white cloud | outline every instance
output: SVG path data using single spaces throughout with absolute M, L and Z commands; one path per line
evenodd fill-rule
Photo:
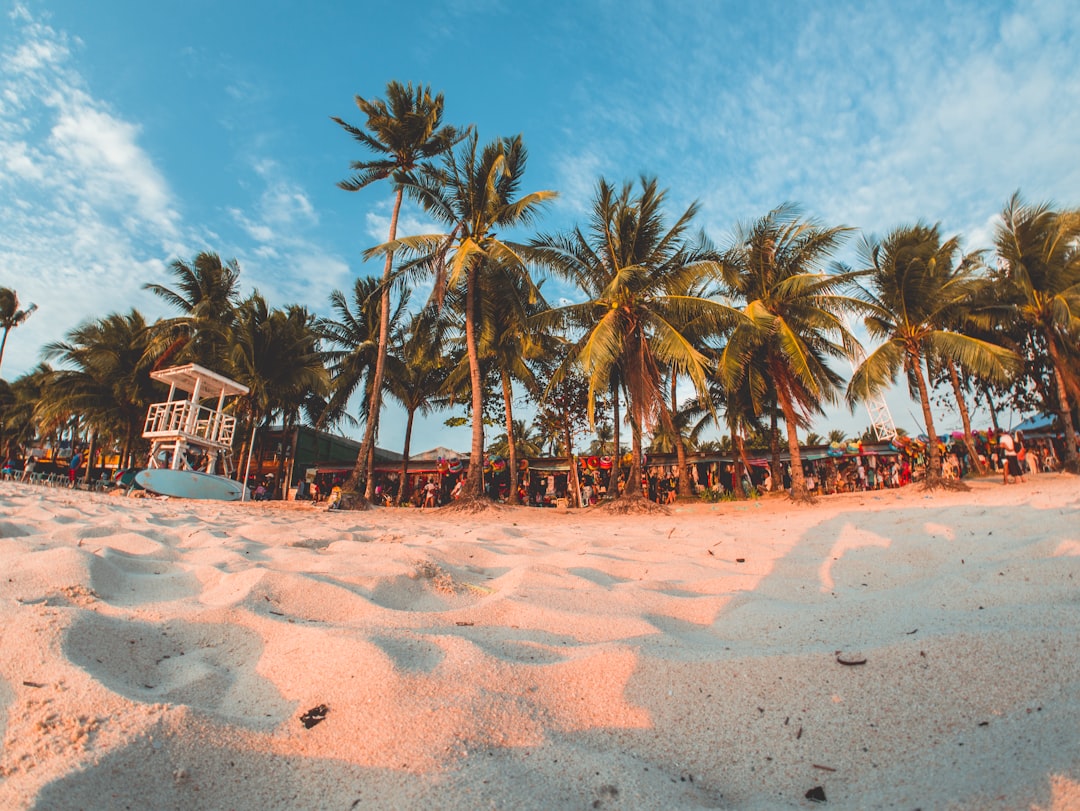
M 40 345 L 56 340 L 84 320 L 138 305 L 151 318 L 161 309 L 140 287 L 163 272 L 163 263 L 157 258 L 163 247 L 176 244 L 180 237 L 179 221 L 167 183 L 139 142 L 140 130 L 93 96 L 73 60 L 73 40 L 36 19 L 21 5 L 9 15 L 15 26 L 0 54 L 6 69 L 0 76 L 0 217 L 0 284 L 15 288 L 23 302 L 36 302 L 40 310 L 10 339 L 2 373 L 9 378 L 36 365 Z

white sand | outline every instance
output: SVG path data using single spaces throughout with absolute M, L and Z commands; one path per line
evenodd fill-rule
M 1046 474 L 1019 486 L 983 480 L 969 494 L 926 494 L 917 489 L 831 497 L 807 508 L 784 502 L 679 506 L 669 516 L 617 518 L 596 512 L 516 508 L 470 516 L 408 509 L 334 514 L 294 505 L 245 505 L 131 499 L 0 483 L 0 807 L 47 809 L 583 809 L 767 808 L 1080 809 L 1080 480 Z M 325 721 L 306 729 L 300 716 L 326 704 Z M 826 794 L 826 807 L 804 797 L 815 786 Z

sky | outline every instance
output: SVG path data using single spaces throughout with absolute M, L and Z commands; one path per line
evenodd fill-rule
M 85 321 L 136 308 L 150 319 L 177 314 L 142 287 L 149 282 L 172 286 L 169 263 L 208 250 L 239 262 L 244 295 L 257 289 L 274 307 L 297 303 L 326 316 L 332 290 L 351 291 L 356 277 L 382 274 L 379 259 L 364 263 L 362 252 L 386 239 L 393 192 L 383 183 L 352 194 L 338 188 L 352 161 L 369 157 L 330 117 L 363 124 L 354 96 L 383 97 L 388 80 L 428 85 L 445 95 L 447 123 L 476 126 L 482 141 L 522 133 L 530 155 L 522 191 L 550 189 L 560 193 L 537 225 L 544 232 L 563 231 L 584 219 L 598 177 L 618 183 L 650 174 L 668 190 L 672 218 L 697 200 L 699 228 L 722 246 L 737 227 L 790 200 L 825 225 L 849 225 L 871 236 L 923 219 L 961 237 L 966 251 L 990 247 L 996 214 L 1017 189 L 1030 201 L 1080 206 L 1080 24 L 1069 0 L 886 2 L 559 0 L 527 4 L 514 0 L 361 2 L 73 0 L 0 0 L 0 283 L 39 309 L 10 336 L 0 372 L 9 381 L 36 366 L 43 346 Z M 411 447 L 468 447 L 468 429 L 444 427 L 445 413 L 419 421 Z M 897 425 L 921 434 L 919 411 L 902 385 L 887 398 Z M 835 426 L 857 434 L 870 422 L 865 412 L 837 408 L 814 423 L 821 435 Z M 379 446 L 400 450 L 405 419 L 391 410 L 381 423 Z M 422 211 L 404 211 L 399 234 L 433 232 Z M 956 415 L 941 410 L 939 428 L 957 427 Z M 548 284 L 548 299 L 573 292 Z

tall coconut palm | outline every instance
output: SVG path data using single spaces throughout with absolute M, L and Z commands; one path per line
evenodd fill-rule
M 659 420 L 672 428 L 663 385 L 664 369 L 673 369 L 688 377 L 701 397 L 707 394 L 708 357 L 679 329 L 692 321 L 706 326 L 701 331 L 717 331 L 741 318 L 737 311 L 721 302 L 684 293 L 695 279 L 716 269 L 714 258 L 701 239 L 693 242 L 686 237 L 698 206 L 692 204 L 669 228 L 662 210 L 666 195 L 654 178 L 642 178 L 637 193 L 630 182 L 618 190 L 602 178 L 597 184 L 588 231 L 577 228 L 565 235 L 543 236 L 537 239 L 535 259 L 559 276 L 573 282 L 586 296 L 587 301 L 555 308 L 536 317 L 540 326 L 564 328 L 574 341 L 564 364 L 579 364 L 590 382 L 589 418 L 593 420 L 592 402 L 596 394 L 607 392 L 613 380 L 620 380 L 627 396 L 632 436 L 632 461 L 623 498 L 633 502 L 643 497 L 640 489 L 642 434 Z
M 0 365 L 2 361 L 6 344 L 10 330 L 22 324 L 37 309 L 37 305 L 32 303 L 26 309 L 22 309 L 16 291 L 6 287 L 0 287 L 0 329 L 4 330 L 0 341 Z
M 440 171 L 421 175 L 410 191 L 431 215 L 448 229 L 447 233 L 400 238 L 371 249 L 367 255 L 403 251 L 415 258 L 405 267 L 405 272 L 435 272 L 435 300 L 440 303 L 450 288 L 460 288 L 464 301 L 464 332 L 470 375 L 472 434 L 469 474 L 463 499 L 484 499 L 482 474 L 484 446 L 483 421 L 484 392 L 480 356 L 481 274 L 496 271 L 515 275 L 530 285 L 522 247 L 501 237 L 498 232 L 530 224 L 544 203 L 556 197 L 554 191 L 539 191 L 518 196 L 528 154 L 521 137 L 497 139 L 481 148 L 475 133 L 469 133 L 457 152 L 446 155 Z
M 746 319 L 734 329 L 721 356 L 720 371 L 725 386 L 736 390 L 752 359 L 758 359 L 774 387 L 787 428 L 792 480 L 791 497 L 798 501 L 811 499 L 804 480 L 797 431 L 812 413 L 821 413 L 823 404 L 835 402 L 843 380 L 827 363 L 829 358 L 846 357 L 856 342 L 844 325 L 841 313 L 857 304 L 839 291 L 851 281 L 851 275 L 826 272 L 828 261 L 851 229 L 842 226 L 824 227 L 811 220 L 804 220 L 798 207 L 787 202 L 748 226 L 738 226 L 733 243 L 723 257 L 723 278 L 733 293 L 744 301 Z
M 902 368 L 914 381 L 929 439 L 925 483 L 928 488 L 960 484 L 942 478 L 940 451 L 931 406 L 926 365 L 937 357 L 950 358 L 986 378 L 1002 380 L 1014 374 L 1017 364 L 1016 354 L 1000 346 L 947 328 L 956 321 L 957 311 L 968 306 L 986 286 L 986 279 L 978 273 L 979 262 L 961 256 L 958 237 L 942 240 L 938 227 L 921 223 L 895 228 L 883 240 L 863 239 L 859 254 L 867 272 L 863 280 L 867 311 L 864 321 L 870 337 L 883 341 L 853 373 L 848 388 L 848 400 L 853 403 L 877 393 L 893 382 Z
M 1080 465 L 1070 396 L 1080 406 L 1080 381 L 1068 363 L 1080 336 L 1080 210 L 1056 211 L 1050 204 L 1028 205 L 1016 192 L 1005 206 L 995 233 L 995 247 L 1001 262 L 1001 270 L 998 275 L 1005 303 L 1010 306 L 1015 317 L 1043 339 L 1052 364 L 1057 414 L 1065 435 L 1065 468 L 1071 472 L 1080 473 Z
M 377 181 L 392 179 L 395 192 L 387 241 L 396 240 L 398 220 L 406 186 L 432 159 L 447 153 L 465 134 L 442 123 L 444 100 L 442 93 L 433 97 L 430 87 L 405 85 L 393 80 L 387 84 L 386 100 L 355 97 L 356 105 L 366 118 L 363 128 L 355 127 L 336 117 L 331 118 L 374 155 L 372 159 L 355 161 L 350 165 L 355 175 L 337 185 L 347 191 L 358 191 Z M 364 437 L 356 468 L 345 489 L 355 490 L 360 470 L 365 469 L 365 500 L 370 501 L 373 496 L 372 461 L 376 427 L 381 406 L 386 354 L 389 343 L 390 285 L 394 252 L 386 251 L 380 292 L 381 302 L 379 332 Z
M 152 327 L 153 340 L 148 351 L 156 358 L 156 368 L 162 368 L 178 360 L 194 362 L 213 370 L 219 370 L 228 363 L 229 331 L 234 321 L 235 309 L 239 300 L 239 265 L 235 259 L 224 263 L 216 253 L 201 251 L 190 264 L 177 258 L 169 267 L 176 284 L 174 289 L 155 283 L 146 283 L 144 287 L 180 311 L 182 316 L 159 321 Z

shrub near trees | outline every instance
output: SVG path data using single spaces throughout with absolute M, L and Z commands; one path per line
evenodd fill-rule
M 371 458 L 384 392 L 401 402 L 410 420 L 433 409 L 464 405 L 473 429 L 468 497 L 481 500 L 486 418 L 497 418 L 509 456 L 527 436 L 556 432 L 559 445 L 567 444 L 563 382 L 582 380 L 583 423 L 598 429 L 597 402 L 614 420 L 605 434 L 617 455 L 624 404 L 633 447 L 630 482 L 640 470 L 644 434 L 679 453 L 709 426 L 723 426 L 736 450 L 748 434 L 770 437 L 775 466 L 779 418 L 785 423 L 795 499 L 807 498 L 799 461 L 799 433 L 843 392 L 851 404 L 895 382 L 902 371 L 932 436 L 937 429 L 928 405 L 933 385 L 949 380 L 960 404 L 964 388 L 1056 415 L 1065 437 L 1065 468 L 1080 470 L 1075 444 L 1080 388 L 1080 211 L 1012 198 L 1003 207 L 992 253 L 961 255 L 959 237 L 942 238 L 937 225 L 901 225 L 880 239 L 864 236 L 855 270 L 837 265 L 834 257 L 853 229 L 814 222 L 789 203 L 737 228 L 720 249 L 694 230 L 695 205 L 673 217 L 656 178 L 618 185 L 599 179 L 588 220 L 562 233 L 512 241 L 505 236 L 535 225 L 555 191 L 524 192 L 527 152 L 521 136 L 481 142 L 475 130 L 443 124 L 443 98 L 424 86 L 389 83 L 385 100 L 356 97 L 364 124 L 337 123 L 371 154 L 354 162 L 342 188 L 358 192 L 377 180 L 391 180 L 395 200 L 388 240 L 364 254 L 382 260 L 382 275 L 358 279 L 349 296 L 335 291 L 322 319 L 295 305 L 276 307 L 255 292 L 242 297 L 240 265 L 208 251 L 170 265 L 173 286 L 153 282 L 146 287 L 174 307 L 177 314 L 149 325 L 137 311 L 91 318 L 45 349 L 57 369 L 44 365 L 0 388 L 0 439 L 9 445 L 66 431 L 139 459 L 138 423 L 149 404 L 164 394 L 148 378 L 153 368 L 194 361 L 246 383 L 253 393 L 235 405 L 249 430 L 276 421 L 330 428 L 363 423 L 364 445 L 354 473 L 357 493 L 372 495 Z M 439 224 L 438 234 L 398 236 L 396 222 L 406 195 Z M 0 287 L 0 360 L 8 336 L 35 308 L 21 308 L 15 291 Z M 848 324 L 859 318 L 876 344 L 848 381 L 839 371 L 857 348 Z M 546 275 L 573 285 L 578 300 L 551 306 L 540 293 Z M 431 300 L 411 302 L 406 288 L 422 277 L 434 285 Z M 520 418 L 523 398 L 540 414 L 533 434 Z M 930 486 L 939 482 L 940 461 L 932 441 L 927 475 Z M 695 397 L 677 402 L 680 381 L 690 381 Z M 624 499 L 640 499 L 639 487 L 626 487 Z

